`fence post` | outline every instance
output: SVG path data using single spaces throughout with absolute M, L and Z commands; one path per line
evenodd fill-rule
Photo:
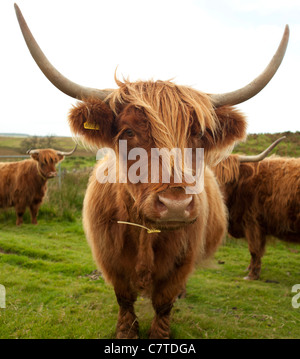
M 6 291 L 4 286 L 0 284 L 0 308 L 5 309 L 6 307 Z
M 61 163 L 59 163 L 58 166 L 58 174 L 59 180 L 58 178 L 59 182 L 59 190 L 61 190 L 62 183 L 61 178 L 62 174 L 61 167 Z

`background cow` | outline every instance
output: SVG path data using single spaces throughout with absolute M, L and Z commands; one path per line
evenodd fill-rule
M 55 166 L 56 164 L 64 159 L 64 156 L 68 156 L 74 153 L 76 147 L 72 152 L 63 152 L 50 149 L 29 150 L 27 153 L 31 155 L 32 158 L 24 161 L 7 163 L 0 163 L 0 208 L 5 208 L 14 207 L 16 211 L 17 217 L 16 225 L 21 225 L 23 222 L 23 216 L 27 207 L 29 207 L 33 224 L 37 224 L 37 215 L 40 206 L 46 193 L 47 187 L 47 180 L 56 176 L 57 174 Z
M 86 143 L 109 147 L 119 154 L 119 140 L 127 140 L 128 151 L 134 148 L 143 148 L 151 160 L 151 148 L 179 149 L 192 148 L 195 152 L 197 148 L 205 147 L 204 190 L 199 194 L 186 194 L 186 183 L 125 183 L 98 183 L 97 172 L 104 163 L 98 163 L 90 179 L 84 202 L 83 219 L 85 231 L 95 259 L 106 280 L 113 284 L 119 307 L 119 315 L 117 325 L 117 338 L 138 338 L 138 322 L 133 308 L 139 291 L 151 297 L 155 312 L 150 331 L 150 338 L 165 339 L 170 337 L 169 315 L 174 302 L 184 287 L 189 274 L 193 271 L 196 263 L 212 255 L 222 240 L 226 229 L 226 211 L 219 188 L 212 172 L 208 167 L 223 158 L 231 149 L 236 141 L 245 138 L 246 122 L 244 116 L 231 106 L 242 102 L 254 96 L 269 82 L 281 63 L 287 44 L 289 31 L 287 27 L 282 41 L 275 56 L 265 71 L 254 82 L 239 90 L 224 94 L 209 95 L 184 86 L 178 86 L 171 82 L 122 82 L 117 80 L 118 90 L 100 90 L 83 87 L 63 77 L 49 62 L 40 49 L 29 30 L 22 15 L 16 5 L 17 16 L 26 42 L 35 60 L 49 80 L 62 91 L 82 101 L 70 111 L 69 122 L 74 134 L 82 136 Z M 160 231 L 152 234 L 132 224 L 136 224 Z M 119 220 L 130 224 L 118 224 Z M 122 166 L 125 160 L 119 157 Z
M 248 276 L 244 279 L 255 280 L 259 278 L 261 270 L 261 259 L 265 252 L 266 238 L 269 234 L 283 240 L 300 243 L 300 159 L 272 156 L 262 160 L 274 146 L 282 140 L 282 137 L 259 156 L 249 156 L 231 155 L 216 166 L 214 171 L 222 188 L 229 213 L 229 234 L 237 238 L 246 238 L 251 256 Z

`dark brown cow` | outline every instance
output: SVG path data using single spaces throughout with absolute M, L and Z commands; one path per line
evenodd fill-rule
M 208 95 L 188 87 L 178 86 L 171 82 L 121 82 L 117 80 L 118 90 L 100 90 L 83 87 L 65 78 L 49 63 L 32 36 L 18 8 L 16 8 L 19 22 L 25 39 L 35 60 L 49 80 L 62 91 L 73 97 L 83 100 L 70 111 L 69 122 L 74 134 L 82 136 L 87 143 L 111 148 L 116 157 L 116 163 L 112 154 L 97 165 L 90 179 L 84 202 L 83 219 L 85 231 L 95 259 L 106 280 L 113 284 L 119 307 L 119 315 L 117 325 L 117 338 L 138 338 L 138 323 L 134 310 L 134 304 L 140 291 L 151 298 L 155 313 L 150 332 L 150 338 L 170 338 L 169 318 L 172 306 L 196 264 L 211 256 L 221 242 L 226 230 L 226 211 L 219 188 L 212 172 L 208 167 L 225 156 L 235 143 L 245 137 L 246 119 L 232 106 L 255 96 L 270 80 L 281 63 L 287 44 L 289 31 L 287 27 L 282 41 L 275 56 L 265 71 L 254 82 L 239 90 L 227 94 Z M 145 173 L 162 169 L 162 162 L 152 168 L 153 149 L 192 149 L 194 153 L 201 147 L 205 149 L 204 187 L 201 193 L 188 193 L 187 181 L 175 181 L 175 161 L 171 162 L 170 183 L 165 182 L 160 174 L 157 183 L 147 183 Z M 142 149 L 149 162 L 144 164 L 143 171 L 136 170 L 139 181 L 129 181 L 132 168 L 138 161 L 129 155 L 136 149 Z M 118 163 L 116 171 L 117 184 L 112 181 L 101 182 L 98 176 L 99 172 L 112 168 Z M 119 157 L 122 141 L 127 141 L 127 149 Z M 194 170 L 198 163 L 193 156 L 193 163 L 186 167 Z M 128 173 L 123 168 L 126 163 L 130 166 Z M 126 175 L 119 178 L 120 171 Z
M 72 152 L 66 152 L 56 151 L 52 149 L 29 150 L 27 153 L 31 155 L 32 158 L 24 161 L 5 163 L 0 163 L 0 208 L 5 208 L 14 207 L 16 211 L 17 217 L 16 225 L 21 225 L 23 222 L 23 216 L 27 207 L 29 207 L 33 224 L 37 224 L 37 215 L 40 206 L 46 193 L 47 187 L 47 181 L 57 175 L 55 165 L 59 162 L 63 160 L 65 156 L 71 155 L 75 151 L 76 147 Z
M 265 251 L 266 237 L 270 235 L 283 240 L 300 243 L 300 159 L 271 156 L 270 158 L 262 159 L 281 139 L 279 139 L 261 155 L 255 156 L 246 156 L 232 155 L 217 165 L 214 171 L 222 188 L 229 213 L 229 234 L 237 238 L 246 238 L 251 256 L 248 276 L 244 279 L 255 280 L 259 278 L 261 270 L 261 259 Z

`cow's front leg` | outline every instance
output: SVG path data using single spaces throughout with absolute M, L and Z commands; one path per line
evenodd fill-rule
M 155 287 L 152 296 L 152 304 L 155 311 L 155 316 L 152 322 L 150 331 L 149 336 L 150 339 L 170 339 L 170 315 L 173 305 L 177 298 L 181 293 L 183 288 L 185 288 L 185 283 L 170 284 L 172 280 L 169 281 L 166 281 L 161 285 Z
M 139 335 L 139 325 L 134 310 L 134 304 L 137 298 L 137 294 L 131 289 L 130 284 L 126 285 L 126 280 L 114 284 L 115 293 L 119 306 L 118 323 L 117 321 L 116 338 L 119 339 L 137 339 Z
M 173 300 L 172 302 L 164 304 L 165 305 L 157 306 L 153 305 L 153 306 L 155 310 L 155 316 L 152 322 L 150 331 L 149 335 L 149 339 L 169 339 L 170 337 L 170 316 L 171 310 L 173 306 Z
M 31 214 L 32 224 L 38 225 L 37 224 L 37 216 L 41 202 L 37 202 L 39 203 L 32 203 L 30 206 L 30 210 Z
M 16 225 L 19 226 L 23 224 L 23 216 L 25 212 L 26 208 L 26 205 L 18 204 L 15 206 L 15 210 L 17 215 Z

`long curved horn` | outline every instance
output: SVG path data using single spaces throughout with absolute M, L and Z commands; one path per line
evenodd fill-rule
M 275 147 L 284 139 L 287 137 L 285 136 L 282 137 L 278 139 L 274 142 L 264 151 L 258 155 L 252 156 L 247 156 L 239 155 L 238 158 L 240 163 L 247 162 L 258 162 L 264 159 L 273 149 Z
M 15 9 L 18 21 L 24 38 L 28 48 L 33 58 L 41 70 L 53 85 L 66 94 L 72 97 L 80 100 L 92 97 L 97 98 L 104 100 L 113 90 L 101 90 L 93 88 L 85 87 L 71 81 L 65 77 L 51 64 L 42 51 L 33 36 L 19 8 L 17 4 L 14 4 Z
M 72 151 L 68 152 L 56 151 L 58 155 L 65 156 L 70 156 L 75 152 L 77 148 L 77 143 L 75 147 Z
M 26 154 L 32 155 L 33 154 L 39 153 L 40 150 L 38 149 L 32 150 L 34 149 L 31 149 L 27 150 Z
M 274 56 L 269 64 L 263 72 L 259 76 L 246 86 L 235 91 L 221 94 L 210 94 L 211 99 L 213 104 L 216 108 L 225 105 L 236 105 L 240 103 L 244 102 L 253 97 L 257 94 L 267 85 L 274 75 L 278 69 L 283 59 L 288 44 L 289 36 L 289 28 L 287 24 L 280 44 Z

